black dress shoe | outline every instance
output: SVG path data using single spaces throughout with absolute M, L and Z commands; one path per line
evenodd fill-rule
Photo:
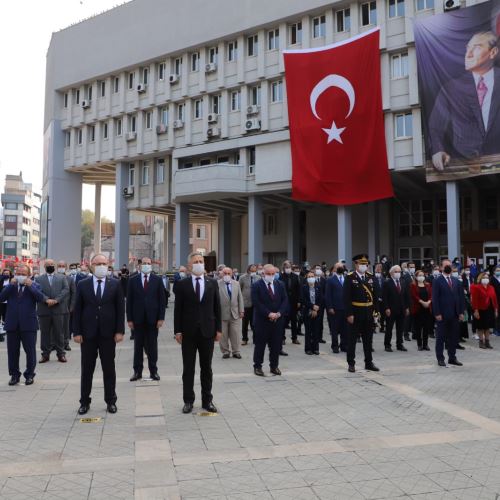
M 230 354 L 228 353 L 224 353 L 222 357 L 224 359 L 228 359 L 230 358 Z
M 254 368 L 254 374 L 258 376 L 264 377 L 265 375 L 262 369 L 263 368 Z
M 134 340 L 135 337 L 134 334 L 131 334 L 130 336 L 130 340 Z
M 442 367 L 446 367 L 447 366 L 444 360 L 438 360 L 438 365 Z
M 325 344 L 327 342 L 323 339 L 321 339 L 320 338 L 319 343 Z
M 131 383 L 132 382 L 142 379 L 142 374 L 135 372 L 131 378 L 130 379 Z
M 334 347 L 333 349 L 332 347 L 332 352 L 335 353 L 339 353 L 339 349 L 338 347 Z
M 410 334 L 405 334 L 404 336 L 404 340 L 409 341 L 411 341 L 411 339 L 409 335 Z
M 423 350 L 428 351 L 430 351 L 430 348 L 427 346 L 423 346 Z
M 313 352 L 309 350 L 308 350 L 304 352 L 306 353 L 304 354 L 309 355 L 313 355 Z
M 282 374 L 279 368 L 274 368 L 270 369 L 270 372 L 275 375 L 279 375 L 278 376 Z
M 115 403 L 109 403 L 111 404 L 107 404 L 107 411 L 112 414 L 115 414 L 117 411 L 117 407 Z
M 385 351 L 388 352 L 393 352 L 393 351 L 392 347 L 388 346 L 389 347 L 385 347 Z
M 34 379 L 33 377 L 29 377 L 25 379 L 25 384 L 26 386 L 31 385 L 34 383 Z
M 452 359 L 454 360 L 449 360 L 448 363 L 449 365 L 462 366 L 463 366 L 463 363 L 460 362 L 456 359 Z
M 407 352 L 407 350 L 404 346 L 400 345 L 402 346 L 398 346 L 397 349 L 399 351 Z
M 318 351 L 313 351 L 314 356 L 315 355 L 319 355 L 321 353 Z
M 153 373 L 155 374 L 151 374 L 150 378 L 153 380 L 158 381 L 160 380 L 160 377 L 158 373 Z
M 234 353 L 232 356 L 234 358 L 239 359 L 243 358 L 240 356 L 242 355 L 238 353 Z
M 45 356 L 43 354 L 40 360 L 39 359 L 39 364 L 41 364 L 49 362 L 50 359 L 49 356 Z
M 192 412 L 193 406 L 193 404 L 191 403 L 185 403 L 182 409 L 182 413 L 184 414 L 188 414 Z
M 292 343 L 296 345 L 300 345 L 301 344 L 299 340 L 295 339 L 294 340 L 293 338 Z
M 349 365 L 348 368 L 348 372 L 353 373 L 355 372 L 355 365 Z
M 304 333 L 300 332 L 298 332 L 297 335 L 302 336 L 304 336 Z
M 211 402 L 207 404 L 202 406 L 207 412 L 214 413 L 218 413 L 217 409 L 212 402 Z
M 369 364 L 365 364 L 365 369 L 369 371 L 375 371 L 377 372 L 381 370 L 373 364 L 375 363 L 367 363 Z
M 419 346 L 418 349 L 418 351 L 422 351 L 425 349 L 421 346 Z
M 461 350 L 465 350 L 465 347 L 459 344 L 457 344 L 456 349 Z
M 288 353 L 284 352 L 286 351 L 281 350 L 279 354 L 281 356 L 288 356 Z
M 18 384 L 20 380 L 20 377 L 12 376 L 8 384 L 9 386 L 13 386 Z
M 71 348 L 69 344 L 67 344 L 64 346 L 64 350 L 67 351 L 71 351 Z
M 84 414 L 88 413 L 89 409 L 90 409 L 90 405 L 88 405 L 82 404 L 78 410 L 78 414 L 80 415 L 84 415 Z

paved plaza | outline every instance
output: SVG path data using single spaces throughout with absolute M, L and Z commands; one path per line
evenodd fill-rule
M 171 306 L 159 342 L 161 382 L 143 381 L 131 384 L 133 345 L 128 338 L 117 350 L 118 414 L 106 415 L 100 369 L 96 374 L 90 418 L 101 418 L 96 422 L 81 422 L 78 416 L 80 350 L 70 351 L 66 366 L 55 361 L 38 367 L 35 385 L 9 388 L 5 344 L 0 344 L 0 364 L 3 376 L 0 388 L 0 498 L 12 500 L 147 499 L 372 499 L 497 499 L 500 495 L 500 341 L 494 337 L 494 351 L 479 350 L 470 340 L 460 357 L 465 367 L 438 368 L 432 352 L 417 352 L 416 342 L 407 343 L 408 352 L 384 353 L 382 334 L 375 335 L 375 361 L 381 373 L 364 372 L 362 359 L 357 373 L 348 375 L 344 355 L 333 355 L 325 343 L 320 356 L 305 356 L 302 346 L 287 344 L 288 357 L 281 359 L 282 377 L 257 378 L 252 374 L 251 345 L 242 348 L 243 359 L 222 360 L 217 345 L 214 360 L 214 401 L 220 412 L 217 416 L 203 416 L 197 399 L 194 415 L 182 415 L 181 352 L 173 338 Z

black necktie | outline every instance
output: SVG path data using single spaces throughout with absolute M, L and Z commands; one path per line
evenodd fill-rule
M 199 283 L 200 277 L 196 278 L 196 295 L 199 303 L 201 300 L 201 296 L 200 281 Z
M 98 280 L 97 283 L 98 283 L 97 287 L 96 296 L 97 300 L 100 301 L 102 297 L 102 287 L 101 289 L 102 280 Z
M 23 293 L 24 287 L 24 285 L 20 285 L 19 288 L 18 296 L 21 297 Z
M 231 294 L 230 284 L 228 283 L 226 283 L 228 295 L 231 300 L 232 296 L 232 292 Z

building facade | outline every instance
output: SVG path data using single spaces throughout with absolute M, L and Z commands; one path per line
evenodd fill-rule
M 40 257 L 40 217 L 41 195 L 33 192 L 32 185 L 23 181 L 22 174 L 17 175 L 6 175 L 4 191 L 1 196 L 3 211 L 3 218 L 2 251 L 4 259 L 15 259 L 27 261 L 32 260 L 37 263 Z
M 292 260 L 331 263 L 340 258 L 349 259 L 352 252 L 368 251 L 373 260 L 380 254 L 392 255 L 395 261 L 412 259 L 420 263 L 446 255 L 484 258 L 487 250 L 500 255 L 498 175 L 426 185 L 416 59 L 412 23 L 413 18 L 443 12 L 443 0 L 382 0 L 366 1 L 284 0 L 241 0 L 237 3 L 224 0 L 177 2 L 134 0 L 54 34 L 48 51 L 45 120 L 44 200 L 47 204 L 46 230 L 49 255 L 60 248 L 69 253 L 78 251 L 81 183 L 116 184 L 115 252 L 120 263 L 130 254 L 129 213 L 135 209 L 166 217 L 162 238 L 166 268 L 183 263 L 190 249 L 190 224 L 210 224 L 212 248 L 218 261 L 244 269 L 249 262 Z M 340 41 L 372 28 L 379 25 L 383 104 L 389 162 L 396 198 L 346 208 L 296 202 L 291 199 L 291 163 L 283 50 L 318 47 Z

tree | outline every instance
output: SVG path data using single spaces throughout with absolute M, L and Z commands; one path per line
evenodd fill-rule
M 94 212 L 88 209 L 82 210 L 81 223 L 81 256 L 85 255 L 84 254 L 84 248 L 90 246 L 92 243 L 94 235 Z

